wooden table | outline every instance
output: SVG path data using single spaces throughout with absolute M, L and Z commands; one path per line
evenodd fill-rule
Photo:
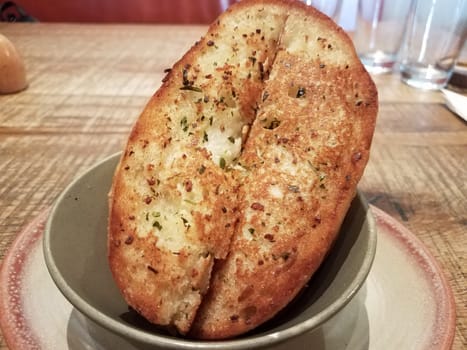
M 147 101 L 160 84 L 164 71 L 205 31 L 204 27 L 120 25 L 14 24 L 0 23 L 0 32 L 11 39 L 25 58 L 30 84 L 28 89 L 20 93 L 0 97 L 0 261 L 22 227 L 44 209 L 49 207 L 57 196 L 74 177 L 97 161 L 121 149 L 131 127 Z M 380 95 L 380 112 L 370 161 L 360 186 L 372 204 L 384 210 L 400 221 L 424 242 L 441 264 L 454 292 L 457 308 L 457 325 L 453 349 L 460 349 L 467 343 L 467 229 L 467 128 L 465 122 L 451 113 L 444 105 L 441 93 L 420 91 L 401 84 L 397 75 L 375 76 Z M 7 348 L 0 335 L 0 349 Z

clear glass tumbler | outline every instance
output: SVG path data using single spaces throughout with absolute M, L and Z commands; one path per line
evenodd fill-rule
M 369 72 L 378 74 L 392 71 L 393 67 L 397 60 L 397 55 L 401 44 L 412 2 L 411 0 L 359 0 L 355 32 L 351 36 L 361 60 Z
M 424 89 L 441 89 L 446 85 L 450 78 L 462 47 L 465 43 L 467 31 L 467 0 L 416 0 L 408 22 L 407 31 L 400 54 L 400 69 L 402 81 L 411 86 Z

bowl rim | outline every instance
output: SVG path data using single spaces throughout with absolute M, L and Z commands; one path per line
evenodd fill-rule
M 222 340 L 191 340 L 156 334 L 120 322 L 100 311 L 86 301 L 73 289 L 68 284 L 56 264 L 51 246 L 52 240 L 51 227 L 55 214 L 68 193 L 80 180 L 108 162 L 120 157 L 121 152 L 117 152 L 96 163 L 79 175 L 69 183 L 54 202 L 46 223 L 43 240 L 43 252 L 47 268 L 55 284 L 68 301 L 80 312 L 99 325 L 121 336 L 144 343 L 172 349 L 203 349 L 207 350 L 224 349 L 249 349 L 254 341 L 255 346 L 262 347 L 282 342 L 306 332 L 314 329 L 331 318 L 349 303 L 363 285 L 370 271 L 376 252 L 377 235 L 376 222 L 367 201 L 361 191 L 357 189 L 356 196 L 365 210 L 365 218 L 368 224 L 369 237 L 368 244 L 368 252 L 365 256 L 362 264 L 354 279 L 345 289 L 344 293 L 335 300 L 324 310 L 304 321 L 288 328 L 265 334 L 252 335 L 247 337 Z

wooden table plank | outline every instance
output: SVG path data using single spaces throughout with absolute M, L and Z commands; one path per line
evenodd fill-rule
M 204 32 L 204 27 L 127 25 L 27 24 L 12 24 L 0 23 L 0 32 L 12 40 L 25 58 L 30 84 L 29 88 L 19 94 L 0 96 L 0 261 L 21 228 L 42 209 L 50 206 L 58 195 L 73 178 L 99 160 L 122 149 L 130 128 L 150 97 L 160 85 L 164 72 Z M 369 164 L 359 186 L 371 202 L 400 221 L 422 240 L 438 260 L 451 284 L 456 299 L 457 311 L 456 332 L 453 349 L 463 349 L 467 341 L 467 262 L 467 130 L 466 123 L 446 109 L 440 92 L 424 92 L 401 84 L 398 75 L 374 76 L 380 94 L 380 111 Z M 7 349 L 0 334 L 0 350 Z

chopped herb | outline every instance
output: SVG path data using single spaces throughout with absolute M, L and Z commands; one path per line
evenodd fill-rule
M 235 143 L 235 140 L 233 136 L 229 136 L 228 139 L 231 143 Z
M 251 56 L 249 57 L 248 57 L 251 61 L 253 65 L 254 65 L 256 61 L 256 57 Z
M 198 87 L 191 85 L 186 85 L 182 87 L 180 87 L 180 90 L 186 90 L 198 92 L 202 92 L 202 89 Z
M 188 70 L 190 67 L 190 65 L 187 65 L 183 68 L 182 73 L 183 85 L 185 86 L 190 85 L 190 83 L 188 79 Z
M 205 172 L 206 168 L 204 165 L 201 165 L 199 169 L 198 168 L 198 173 L 201 175 Z
M 157 221 L 154 221 L 153 225 L 152 226 L 157 228 L 159 230 L 163 229 L 162 228 L 161 224 Z
M 281 258 L 285 260 L 284 261 L 288 260 L 288 259 L 290 255 L 290 253 L 288 252 L 284 252 L 281 254 Z
M 180 124 L 182 126 L 182 130 L 185 132 L 187 131 L 189 126 L 188 127 L 187 117 L 185 116 L 181 119 Z
M 149 265 L 147 266 L 148 270 L 149 270 L 154 273 L 157 274 L 158 272 L 158 270 L 157 270 L 151 266 Z
M 292 192 L 297 193 L 300 191 L 298 186 L 294 185 L 288 185 L 288 190 Z
M 213 123 L 213 117 L 212 115 L 209 119 L 209 123 L 211 127 Z
M 224 158 L 220 158 L 219 163 L 220 168 L 223 169 L 225 168 L 226 164 L 226 162 Z
M 185 227 L 190 227 L 189 223 L 188 225 L 188 220 L 183 217 L 181 217 L 181 221 L 182 220 Z
M 208 142 L 208 135 L 205 130 L 204 132 L 203 130 L 203 140 L 204 142 Z
M 161 213 L 159 212 L 152 212 L 152 216 L 155 217 L 160 217 L 161 215 Z
M 248 229 L 249 233 L 253 235 L 255 233 L 255 229 L 254 228 L 250 228 Z
M 274 118 L 271 122 L 264 127 L 265 128 L 271 130 L 275 129 L 276 128 L 280 125 L 281 122 L 278 119 Z

